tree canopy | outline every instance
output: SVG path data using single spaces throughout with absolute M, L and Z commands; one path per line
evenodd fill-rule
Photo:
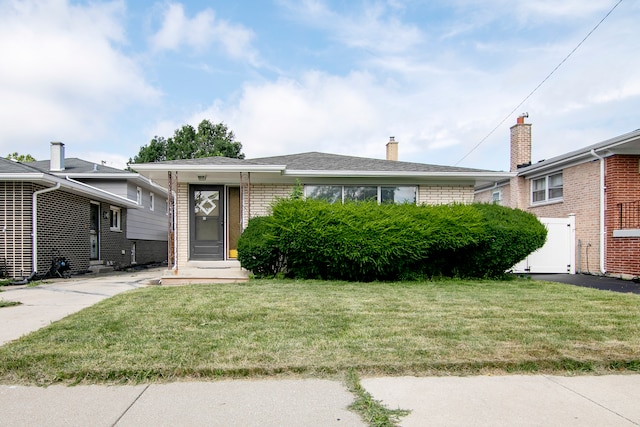
M 139 153 L 129 162 L 138 163 L 148 163 L 169 160 L 189 159 L 218 156 L 243 159 L 245 155 L 241 152 L 242 144 L 235 140 L 235 136 L 224 123 L 213 124 L 205 118 L 198 126 L 196 130 L 192 125 L 185 125 L 175 131 L 173 136 L 167 139 L 156 136 L 148 144 L 141 147 Z
M 15 160 L 21 162 L 29 162 L 36 161 L 36 159 L 29 154 L 20 154 L 16 152 L 7 155 L 6 158 L 11 160 Z

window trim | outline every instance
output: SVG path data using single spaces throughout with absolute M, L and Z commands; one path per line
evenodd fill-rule
M 564 181 L 563 172 L 561 171 L 530 179 L 530 204 L 535 206 L 552 203 L 562 202 L 564 195 Z M 561 186 L 550 186 L 551 179 L 558 176 L 562 179 Z M 544 192 L 544 198 L 540 200 L 534 200 L 534 193 Z M 562 192 L 562 195 L 558 197 L 550 197 L 553 190 L 558 190 L 559 188 Z M 543 187 L 536 190 L 534 186 L 536 182 L 543 182 Z
M 143 206 L 142 195 L 142 191 L 141 187 L 137 187 L 136 190 L 136 201 L 139 206 Z
M 150 211 L 154 211 L 155 209 L 155 194 L 152 192 L 150 192 Z
M 497 190 L 493 190 L 491 194 L 491 202 L 494 204 L 502 205 L 502 190 L 500 189 Z M 497 195 L 497 198 L 493 197 Z
M 309 197 L 308 188 L 311 187 L 340 187 L 341 195 L 337 198 L 335 202 L 339 201 L 344 204 L 345 202 L 351 200 L 346 198 L 346 188 L 353 187 L 376 187 L 376 201 L 378 204 L 382 204 L 382 194 L 384 188 L 399 187 L 413 188 L 414 200 L 413 204 L 418 204 L 419 186 L 409 184 L 405 185 L 383 184 L 304 184 L 304 196 L 305 198 Z M 411 202 L 403 202 L 407 204 Z
M 110 210 L 109 223 L 111 231 L 122 231 L 122 208 L 115 206 L 110 206 Z

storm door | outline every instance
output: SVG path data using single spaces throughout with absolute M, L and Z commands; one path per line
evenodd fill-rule
M 222 260 L 224 251 L 224 188 L 221 186 L 190 186 L 190 259 L 197 260 Z
M 90 255 L 90 260 L 98 260 L 100 255 L 99 252 L 100 223 L 100 204 L 92 202 L 90 204 L 90 222 L 89 233 Z

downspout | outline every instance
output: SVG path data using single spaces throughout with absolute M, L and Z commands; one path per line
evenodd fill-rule
M 606 271 L 605 268 L 605 202 L 605 160 L 601 155 L 596 154 L 595 149 L 591 149 L 590 153 L 595 157 L 600 160 L 600 183 L 599 187 L 600 193 L 600 252 L 599 257 L 600 269 L 600 273 L 604 275 Z
M 34 192 L 32 196 L 32 278 L 37 274 L 38 257 L 37 240 L 37 197 L 38 195 L 57 190 L 60 188 L 61 185 L 59 181 L 54 187 L 47 188 L 40 190 Z

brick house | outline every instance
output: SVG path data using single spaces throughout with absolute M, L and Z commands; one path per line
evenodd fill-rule
M 475 200 L 479 202 L 494 202 L 528 211 L 542 218 L 562 218 L 573 217 L 575 222 L 575 237 L 573 245 L 575 272 L 599 274 L 630 278 L 640 276 L 640 171 L 640 130 L 635 131 L 533 164 L 531 162 L 531 124 L 524 123 L 524 117 L 519 117 L 516 124 L 511 127 L 511 178 L 479 186 L 476 190 Z
M 14 278 L 24 278 L 33 274 L 42 275 L 48 271 L 54 256 L 61 255 L 69 260 L 73 273 L 126 267 L 131 265 L 165 261 L 167 256 L 167 224 L 166 191 L 140 175 L 80 160 L 64 158 L 64 144 L 55 142 L 51 144 L 52 159 L 48 161 L 22 163 L 0 158 L 0 229 L 2 236 L 0 243 L 0 265 L 3 275 Z
M 164 274 L 163 282 L 181 283 L 243 280 L 247 277 L 240 269 L 236 257 L 236 246 L 239 236 L 251 217 L 268 215 L 271 203 L 277 198 L 290 196 L 297 182 L 303 186 L 305 197 L 321 198 L 335 202 L 371 199 L 385 202 L 429 204 L 473 202 L 475 186 L 510 177 L 510 173 L 397 161 L 398 146 L 392 137 L 387 146 L 387 158 L 383 160 L 314 152 L 244 160 L 216 157 L 131 165 L 141 174 L 167 188 L 175 195 L 175 206 L 169 206 L 170 214 L 174 221 L 169 240 L 174 255 L 170 258 L 171 269 Z

